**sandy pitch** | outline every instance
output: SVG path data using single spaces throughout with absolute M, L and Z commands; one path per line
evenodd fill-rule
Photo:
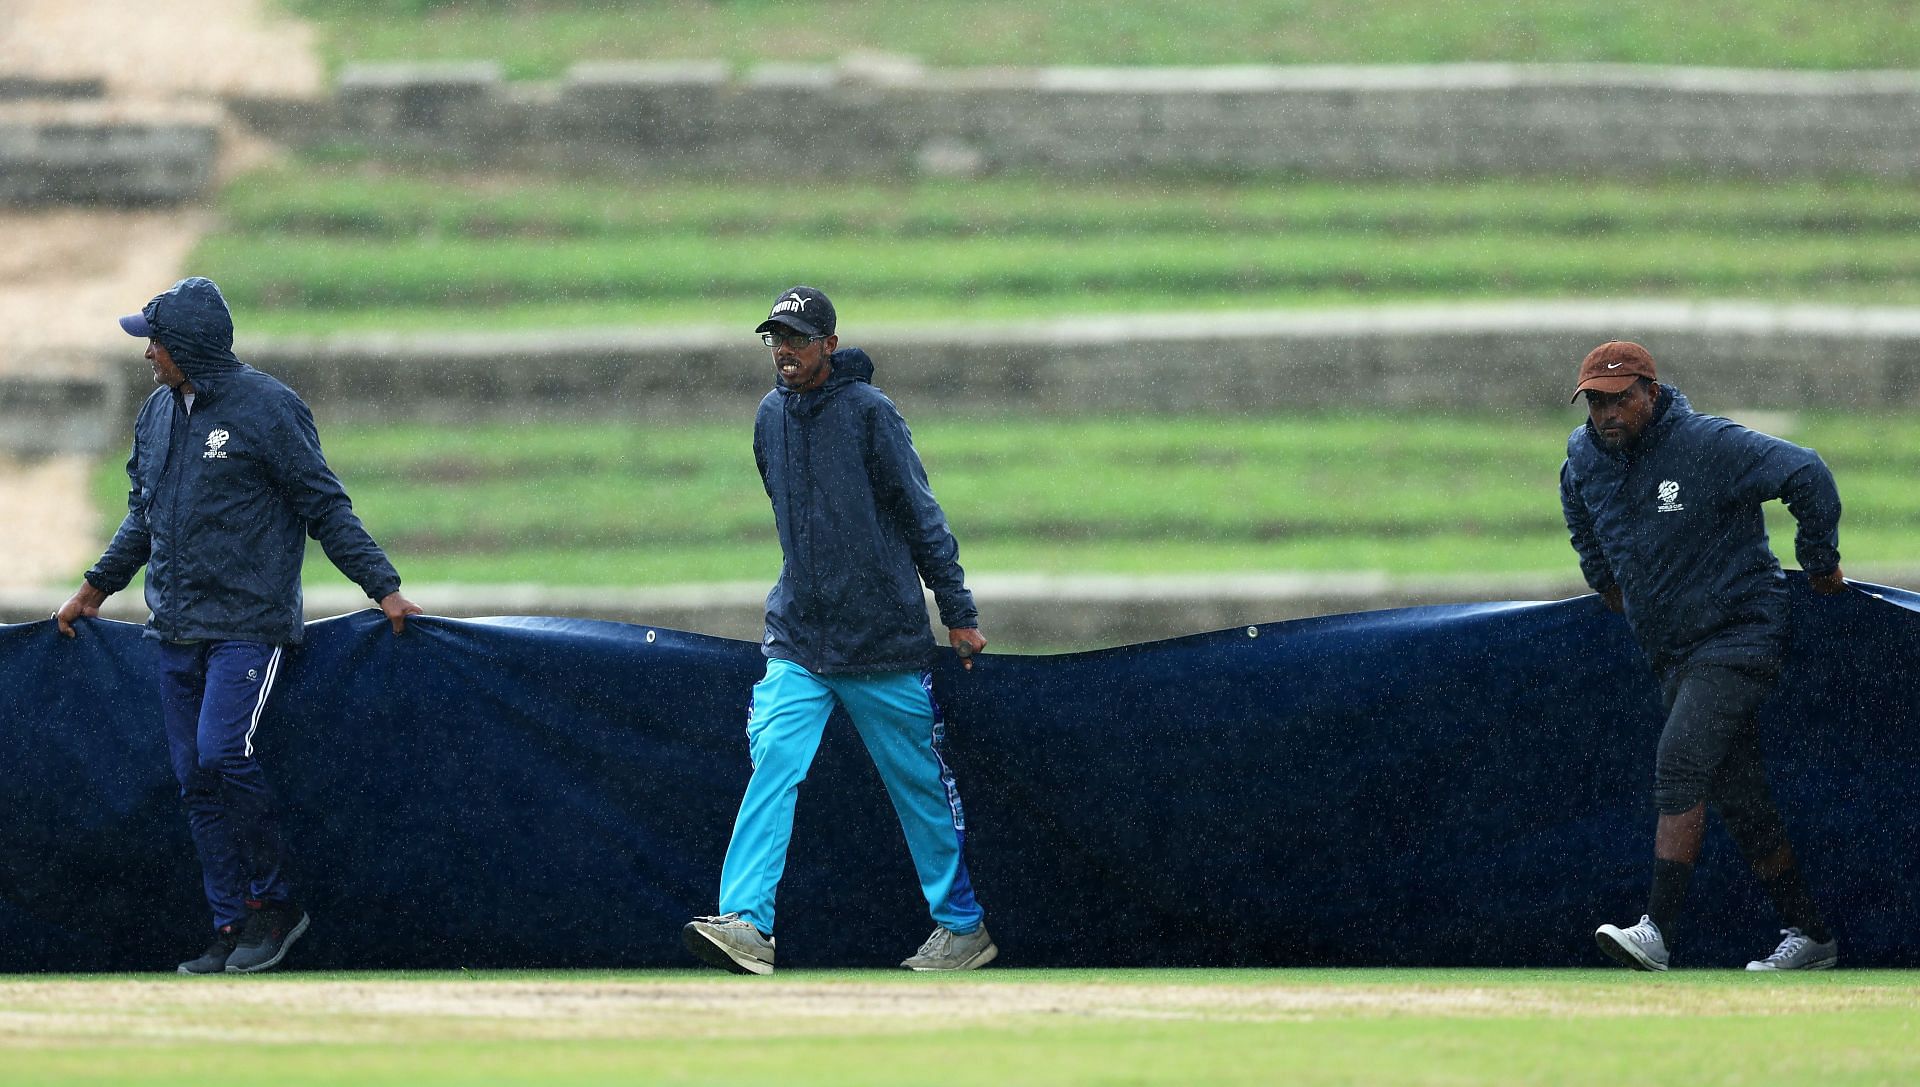
M 318 95 L 325 80 L 310 27 L 279 15 L 259 0 L 0 0 L 0 73 L 48 78 L 100 78 L 107 86 L 107 102 L 73 109 L 200 117 L 218 114 L 216 97 L 235 95 L 270 97 Z M 138 211 L 79 208 L 0 209 L 0 323 L 9 333 L 0 346 L 0 373 L 92 375 L 121 361 L 136 382 L 146 372 L 139 344 L 120 333 L 113 318 L 133 311 L 184 273 L 189 250 L 213 221 L 204 207 Z M 0 589 L 66 583 L 104 547 L 83 458 L 65 457 L 28 461 L 0 457 Z M 222 176 L 271 153 L 223 125 Z M 62 108 L 39 104 L 5 106 L 12 111 Z
M 79 576 L 106 543 L 94 538 L 99 535 L 91 493 L 91 458 L 67 454 L 28 462 L 0 455 L 0 557 L 0 588 L 30 588 L 72 580 L 77 587 Z
M 314 49 L 314 32 L 306 25 L 278 15 L 257 0 L 0 0 L 0 71 L 51 78 L 104 78 L 114 98 L 170 99 L 224 95 L 300 96 L 319 93 L 324 74 Z

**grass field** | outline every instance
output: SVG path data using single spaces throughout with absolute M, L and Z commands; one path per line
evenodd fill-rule
M 1401 574 L 1575 571 L 1558 505 L 1557 472 L 1578 408 L 1557 416 L 1292 416 L 1260 419 L 952 417 L 910 402 L 904 405 L 934 486 L 961 542 L 963 563 L 971 574 L 1024 572 L 1133 574 L 1378 570 Z M 771 512 L 752 463 L 751 404 L 741 404 L 738 422 L 634 425 L 603 421 L 542 424 L 321 424 L 328 455 L 369 526 L 411 582 L 522 582 L 611 586 L 735 580 L 771 582 L 780 567 Z M 1764 419 L 1766 425 L 1821 451 L 1836 472 L 1846 504 L 1841 545 L 1849 566 L 1910 564 L 1920 537 L 1920 419 L 1810 414 Z M 125 476 L 112 463 L 98 473 L 100 504 L 115 525 L 124 508 Z M 1791 521 L 1777 503 L 1771 506 L 1775 546 L 1793 566 Z M 306 569 L 314 584 L 340 577 L 316 551 Z
M 1199 5 L 1172 0 L 1040 5 L 1010 0 L 864 0 L 858 4 L 819 0 L 653 0 L 623 4 L 578 0 L 286 0 L 290 8 L 318 22 L 329 62 L 440 59 L 498 59 L 514 77 L 554 76 L 576 59 L 687 58 L 829 62 L 858 51 L 911 55 L 937 66 L 1069 64 L 1120 65 L 1435 63 L 1460 61 L 1617 62 L 1785 68 L 1902 68 L 1920 65 L 1920 14 L 1901 0 L 1855 0 L 1829 11 L 1794 0 L 1699 3 L 1663 0 L 1625 5 L 1592 0 L 1397 0 L 1358 7 L 1338 0 L 1244 0 L 1235 4 Z
M 786 282 L 823 282 L 851 300 L 849 322 L 984 319 L 1150 311 L 1246 309 L 1442 299 L 1636 297 L 1920 304 L 1920 190 L 1883 184 L 1618 183 L 1294 184 L 1260 183 L 1053 183 L 1013 179 L 817 185 L 671 182 L 445 173 L 357 161 L 256 171 L 222 191 L 220 229 L 200 243 L 189 266 L 222 282 L 250 333 L 740 322 Z
M 292 974 L 235 980 L 142 976 L 0 978 L 0 1083 L 287 1084 L 734 1084 L 851 1085 L 943 1082 L 993 1084 L 1629 1084 L 1686 1087 L 1723 1084 L 1900 1084 L 1920 1078 L 1920 974 L 1877 970 L 1772 977 L 1717 970 L 1654 976 L 1612 971 L 1413 970 L 989 970 L 947 979 L 876 972 L 795 972 L 758 980 L 679 971 L 631 973 Z

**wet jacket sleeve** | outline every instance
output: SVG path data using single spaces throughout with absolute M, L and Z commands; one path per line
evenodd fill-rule
M 763 484 L 763 489 L 771 500 L 773 496 L 771 484 L 768 475 L 768 463 L 765 442 L 763 436 L 763 428 L 767 425 L 764 414 L 756 417 L 753 440 L 753 450 L 756 466 Z
M 869 428 L 868 470 L 882 511 L 896 518 L 906 536 L 914 563 L 923 581 L 933 593 L 943 625 L 951 630 L 977 627 L 978 619 L 972 595 L 965 586 L 963 571 L 958 561 L 958 545 L 933 494 L 904 418 L 892 404 L 883 401 L 875 405 Z
M 279 457 L 270 465 L 276 483 L 298 516 L 306 522 L 308 535 L 319 542 L 330 561 L 376 601 L 399 589 L 400 577 L 379 546 L 365 530 L 340 482 L 325 462 L 311 411 L 296 399 L 280 421 Z
M 1591 514 L 1574 484 L 1572 465 L 1570 460 L 1562 464 L 1560 489 L 1563 514 L 1572 546 L 1578 555 L 1580 567 L 1585 581 L 1595 592 L 1604 593 L 1615 587 L 1615 579 L 1597 536 L 1593 531 Z
M 134 574 L 149 558 L 151 545 L 150 536 L 139 510 L 144 503 L 136 473 L 137 449 L 126 465 L 130 486 L 127 514 L 106 550 L 97 563 L 84 574 L 85 580 L 103 593 L 114 594 L 125 588 Z
M 1723 434 L 1722 455 L 1730 458 L 1732 493 L 1744 502 L 1757 504 L 1777 499 L 1783 501 L 1797 521 L 1796 558 L 1804 572 L 1816 576 L 1830 573 L 1839 566 L 1838 529 L 1842 506 L 1833 474 L 1814 450 L 1730 423 Z

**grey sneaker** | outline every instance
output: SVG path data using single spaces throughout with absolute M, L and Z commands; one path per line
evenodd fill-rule
M 248 918 L 236 946 L 224 965 L 225 973 L 254 973 L 269 970 L 278 965 L 292 945 L 307 931 L 310 921 L 309 915 L 300 907 L 291 903 L 258 902 L 249 900 L 248 905 Z
M 706 963 L 737 974 L 769 975 L 774 971 L 775 949 L 773 937 L 762 934 L 736 911 L 715 916 L 698 917 L 683 927 L 683 943 L 690 952 Z
M 1635 970 L 1650 971 L 1668 971 L 1670 958 L 1662 933 L 1649 916 L 1643 915 L 1637 924 L 1623 930 L 1611 924 L 1601 926 L 1595 933 L 1596 943 L 1601 951 L 1621 964 Z
M 997 949 L 984 925 L 967 934 L 955 933 L 944 926 L 937 926 L 916 953 L 901 963 L 902 967 L 916 971 L 958 971 L 975 969 L 993 960 L 997 955 Z
M 1837 939 L 1821 943 L 1815 942 L 1796 926 L 1781 930 L 1783 940 L 1765 960 L 1751 961 L 1745 966 L 1747 971 L 1810 970 L 1832 969 L 1837 963 Z
M 199 957 L 179 964 L 177 968 L 178 973 L 188 975 L 205 975 L 222 973 L 238 942 L 238 933 L 234 924 L 227 924 L 216 929 L 211 943 Z

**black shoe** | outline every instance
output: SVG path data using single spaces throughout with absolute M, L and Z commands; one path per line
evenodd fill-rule
M 246 925 L 224 967 L 227 973 L 249 973 L 266 971 L 279 964 L 292 944 L 303 935 L 309 926 L 309 917 L 303 909 L 291 902 L 265 903 L 249 900 Z
M 224 972 L 229 959 L 236 947 L 239 937 L 236 926 L 230 923 L 216 929 L 213 940 L 203 954 L 195 959 L 179 964 L 177 973 L 191 975 L 204 975 Z

